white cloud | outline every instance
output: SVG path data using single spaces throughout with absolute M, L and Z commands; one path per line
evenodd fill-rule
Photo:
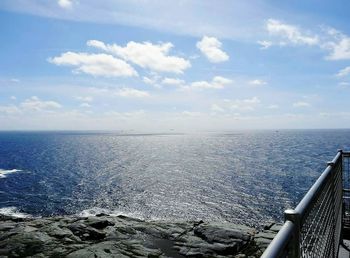
M 82 104 L 81 102 L 80 107 L 86 108 L 90 108 L 91 106 L 89 103 L 85 102 L 83 103 Z
M 161 77 L 160 75 L 159 75 L 155 72 L 151 72 L 149 76 L 143 76 L 142 81 L 146 84 L 150 85 L 158 89 L 162 88 L 162 86 L 159 81 L 160 81 Z
M 350 86 L 350 82 L 340 82 L 337 84 L 341 87 L 339 88 L 348 88 Z
M 225 112 L 225 109 L 216 104 L 212 104 L 211 107 L 211 111 L 216 112 Z
M 248 111 L 252 111 L 255 110 L 256 106 L 260 103 L 260 99 L 257 97 L 253 97 L 251 98 L 240 100 L 235 100 L 231 103 L 230 108 L 232 110 Z
M 196 45 L 199 50 L 207 57 L 210 62 L 216 63 L 223 62 L 229 60 L 229 58 L 228 54 L 224 52 L 221 48 L 222 44 L 217 38 L 204 36 Z
M 293 25 L 287 24 L 275 19 L 268 19 L 266 23 L 266 29 L 272 37 L 270 40 L 264 40 L 258 41 L 258 44 L 262 46 L 262 49 L 266 49 L 274 45 L 282 46 L 291 45 L 301 45 L 316 46 L 324 50 L 327 50 L 329 53 L 326 57 L 327 60 L 346 60 L 350 59 L 350 37 L 347 35 L 333 28 L 322 26 L 322 33 L 317 34 L 304 31 L 298 27 Z
M 177 78 L 169 78 L 167 77 L 163 79 L 161 83 L 164 84 L 169 85 L 180 86 L 185 84 L 185 81 Z
M 11 96 L 10 99 L 12 100 L 16 100 L 17 99 L 16 96 Z
M 227 78 L 220 76 L 215 76 L 210 82 L 206 81 L 197 81 L 193 82 L 188 86 L 182 87 L 185 89 L 222 89 L 226 86 L 225 85 L 231 84 L 233 81 Z
M 338 42 L 334 43 L 335 42 L 329 43 L 328 44 L 329 48 L 331 49 L 331 53 L 327 58 L 331 60 L 345 60 L 350 59 L 350 37 L 346 37 L 348 38 L 344 38 Z
M 71 9 L 73 5 L 73 4 L 72 0 L 58 0 L 58 5 L 62 8 L 67 9 Z
M 152 85 L 152 84 L 156 83 L 156 80 L 153 79 L 148 77 L 144 76 L 142 79 L 144 83 Z
M 274 104 L 270 105 L 266 108 L 271 109 L 277 109 L 280 107 L 278 105 Z
M 281 39 L 278 44 L 281 45 L 285 44 L 306 45 L 316 45 L 320 42 L 318 36 L 314 35 L 310 35 L 301 31 L 297 26 L 292 25 L 284 23 L 278 20 L 272 19 L 268 19 L 266 24 L 266 28 L 267 30 L 271 35 L 279 37 Z M 269 41 L 268 46 L 268 47 L 272 45 L 274 43 L 270 42 Z M 268 42 L 266 41 L 259 41 L 262 42 Z
M 260 103 L 260 99 L 257 97 L 253 97 L 249 99 L 243 99 L 242 101 L 243 103 L 252 104 L 256 104 Z
M 213 84 L 222 85 L 224 85 L 229 84 L 233 82 L 232 80 L 221 76 L 215 76 L 212 81 Z
M 75 0 L 73 4 L 73 8 L 70 12 L 66 12 L 65 9 L 57 10 L 57 0 L 51 0 L 47 1 L 39 0 L 0 0 L 0 7 L 12 11 L 60 19 L 101 24 L 119 24 L 124 26 L 139 27 L 166 32 L 177 35 L 190 35 L 196 37 L 201 37 L 204 35 L 211 35 L 217 37 L 238 40 L 255 38 L 257 34 L 261 33 L 259 26 L 257 26 L 266 16 L 266 14 L 269 10 L 268 4 L 256 0 L 250 1 L 221 1 L 219 5 L 216 1 L 204 0 L 199 1 L 147 0 L 138 1 L 134 0 L 106 0 L 102 1 L 90 0 Z M 250 15 L 247 21 L 247 15 Z
M 123 88 L 119 90 L 115 93 L 115 95 L 123 97 L 134 97 L 139 98 L 148 97 L 151 95 L 148 92 L 139 90 L 132 88 Z
M 193 117 L 197 117 L 201 115 L 201 113 L 199 112 L 187 111 L 183 111 L 181 114 L 185 116 Z
M 310 107 L 311 106 L 310 103 L 301 101 L 293 103 L 293 107 L 300 108 L 306 107 Z
M 348 66 L 338 72 L 337 75 L 339 77 L 344 77 L 350 74 L 350 66 Z
M 264 40 L 260 41 L 257 41 L 257 42 L 261 47 L 261 49 L 267 49 L 273 45 L 273 42 Z
M 11 115 L 21 113 L 21 111 L 17 106 L 13 105 L 9 105 L 5 106 L 0 106 L 0 114 Z
M 0 114 L 12 115 L 17 114 L 24 114 L 29 111 L 33 111 L 48 112 L 56 110 L 62 108 L 62 105 L 54 101 L 45 101 L 40 99 L 36 96 L 33 96 L 25 100 L 18 105 L 14 105 L 0 106 Z M 17 99 L 13 96 L 12 95 L 11 99 L 15 100 Z
M 236 100 L 225 99 L 222 104 L 223 104 L 224 107 L 220 107 L 222 108 L 233 111 L 253 111 L 260 103 L 261 102 L 259 98 L 255 96 L 251 98 L 241 99 L 234 99 Z
M 73 66 L 78 67 L 73 71 L 79 73 L 81 72 L 95 76 L 117 77 L 120 76 L 138 76 L 137 72 L 127 63 L 125 61 L 106 54 L 92 54 L 84 53 L 66 52 L 57 57 L 47 59 L 49 62 L 58 65 Z
M 14 83 L 19 83 L 20 81 L 20 80 L 16 78 L 13 78 L 9 80 Z
M 331 38 L 331 39 L 322 45 L 323 48 L 329 50 L 330 54 L 326 57 L 326 59 L 331 60 L 345 60 L 350 59 L 350 37 L 337 30 L 333 28 L 328 28 L 326 31 Z
M 62 107 L 60 104 L 54 101 L 45 101 L 41 100 L 37 97 L 35 96 L 30 97 L 32 98 L 27 99 L 19 105 L 25 111 L 31 110 L 36 111 L 46 111 L 56 109 L 58 109 Z
M 92 102 L 93 101 L 93 97 L 89 96 L 79 96 L 75 98 L 78 100 L 84 102 Z
M 129 61 L 140 66 L 140 67 L 149 69 L 153 71 L 161 72 L 182 73 L 191 66 L 191 62 L 181 57 L 168 55 L 170 51 L 173 47 L 173 44 L 169 42 L 165 43 L 157 44 L 153 44 L 150 42 L 146 42 L 140 43 L 132 41 L 128 42 L 125 47 L 120 46 L 116 44 L 109 45 L 97 40 L 91 40 L 87 42 L 88 46 L 94 47 L 122 58 L 127 61 Z
M 259 86 L 266 85 L 267 83 L 266 81 L 259 79 L 254 79 L 256 80 L 252 80 L 248 82 L 249 84 L 255 86 Z

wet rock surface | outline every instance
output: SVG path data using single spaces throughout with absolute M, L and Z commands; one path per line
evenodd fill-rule
M 259 257 L 281 227 L 273 224 L 265 227 L 261 232 L 245 226 L 228 223 L 185 222 L 147 221 L 120 216 L 116 217 L 101 214 L 97 216 L 84 218 L 78 217 L 56 217 L 48 218 L 20 219 L 0 215 L 0 257 L 88 257 L 96 258 L 109 257 L 231 257 Z

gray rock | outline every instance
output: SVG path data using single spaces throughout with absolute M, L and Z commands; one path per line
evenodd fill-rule
M 16 223 L 12 222 L 5 221 L 7 222 L 0 223 L 0 231 L 8 231 L 15 228 L 16 227 Z
M 129 257 L 123 254 L 118 248 L 115 243 L 110 241 L 111 242 L 104 242 L 89 246 L 89 247 L 72 252 L 71 253 L 67 255 L 67 258 L 97 258 L 118 257 L 122 258 L 125 257 Z
M 259 257 L 278 230 L 277 225 L 273 225 L 267 229 L 259 233 L 249 227 L 227 223 L 181 222 L 151 221 L 144 221 L 123 216 L 117 217 L 107 216 L 102 214 L 100 216 L 86 218 L 72 217 L 34 218 L 21 220 L 0 216 L 0 257 L 83 257 L 173 257 L 177 258 L 190 257 L 214 257 L 218 258 L 225 257 Z
M 231 243 L 235 240 L 242 240 L 247 241 L 251 238 L 250 234 L 238 228 L 227 228 L 209 224 L 204 224 L 199 226 L 194 229 L 194 234 L 209 242 L 210 243 L 216 242 L 225 243 Z
M 81 222 L 77 222 L 70 225 L 68 225 L 68 229 L 72 231 L 74 235 L 78 236 L 80 239 L 85 240 L 101 240 L 105 238 L 106 234 L 106 233 L 103 232 L 91 227 L 86 225 Z
M 274 232 L 268 231 L 264 231 L 266 232 L 260 232 L 254 236 L 256 237 L 254 238 L 262 238 L 269 239 L 270 241 L 275 237 L 276 233 Z
M 0 243 L 0 248 L 5 247 L 10 256 L 26 256 L 33 255 L 38 253 L 42 253 L 45 249 L 49 247 L 51 240 L 52 240 L 46 233 L 33 231 L 34 232 L 23 232 L 22 234 L 18 234 L 10 237 L 6 239 Z
M 282 225 L 280 224 L 274 224 L 270 229 L 270 231 L 272 231 L 276 233 L 279 232 L 280 228 L 281 230 Z
M 112 226 L 116 224 L 110 220 L 106 219 L 101 219 L 97 217 L 91 217 L 93 218 L 89 218 L 86 222 L 87 225 L 96 229 L 103 229 L 107 227 L 108 226 Z

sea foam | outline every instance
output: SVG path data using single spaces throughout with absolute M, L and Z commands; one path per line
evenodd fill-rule
M 29 218 L 33 217 L 29 214 L 24 213 L 19 211 L 18 208 L 11 206 L 13 207 L 8 207 L 0 208 L 0 214 L 3 215 L 12 217 L 21 218 Z
M 6 178 L 6 175 L 9 174 L 10 174 L 22 171 L 23 170 L 15 169 L 10 170 L 0 169 L 0 178 Z
M 144 219 L 142 216 L 134 213 L 123 212 L 118 210 L 112 210 L 96 207 L 95 207 L 88 209 L 84 210 L 77 215 L 80 217 L 86 217 L 95 216 L 102 213 L 113 217 L 120 216 L 125 216 L 131 218 L 140 219 Z

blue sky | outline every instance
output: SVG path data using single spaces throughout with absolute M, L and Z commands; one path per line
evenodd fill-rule
M 350 114 L 347 110 L 350 94 L 350 33 L 348 12 L 350 5 L 349 1 L 195 1 L 108 0 L 104 1 L 80 0 L 1 0 L 0 5 L 0 32 L 2 36 L 0 43 L 0 130 L 124 130 L 147 131 L 209 131 L 251 129 L 310 128 L 350 128 Z

